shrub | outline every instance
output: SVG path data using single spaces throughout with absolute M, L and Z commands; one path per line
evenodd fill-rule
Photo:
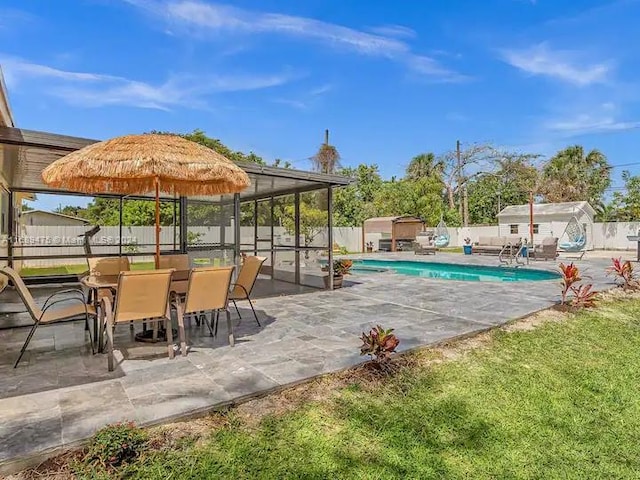
M 633 269 L 633 264 L 628 260 L 623 262 L 621 258 L 612 258 L 612 265 L 606 269 L 607 275 L 615 275 L 617 282 L 622 280 L 622 285 L 624 289 L 635 288 L 637 285 Z
M 581 280 L 578 267 L 573 264 L 565 265 L 564 263 L 560 263 L 559 267 L 561 271 L 562 275 L 562 279 L 561 283 L 562 289 L 561 298 L 562 296 L 561 302 L 562 306 L 567 304 L 567 293 L 571 290 L 572 286 Z
M 362 334 L 361 339 L 363 343 L 360 348 L 360 355 L 368 355 L 377 362 L 380 363 L 388 361 L 391 356 L 395 351 L 400 342 L 398 338 L 392 333 L 393 329 L 386 330 L 379 325 L 370 330 L 368 336 L 364 331 Z
M 122 465 L 130 462 L 138 457 L 141 451 L 145 448 L 148 437 L 146 432 L 138 427 L 132 422 L 123 422 L 105 426 L 94 435 L 84 459 L 84 463 L 88 464 L 93 467 L 100 466 L 108 470 L 111 470 Z
M 572 263 L 568 265 L 560 263 L 559 267 L 562 273 L 562 279 L 561 284 L 562 288 L 561 299 L 561 305 L 568 305 L 574 308 L 589 308 L 595 306 L 595 298 L 596 292 L 592 290 L 592 284 L 578 284 L 582 279 L 580 276 L 579 268 Z M 570 291 L 574 295 L 568 302 L 568 295 Z
M 597 292 L 593 291 L 591 284 L 584 284 L 577 287 L 572 287 L 572 292 L 575 294 L 571 301 L 571 305 L 575 308 L 591 308 L 595 306 L 595 297 Z
M 350 274 L 350 270 L 353 266 L 353 262 L 348 259 L 339 259 L 334 261 L 333 268 L 334 275 L 346 275 Z

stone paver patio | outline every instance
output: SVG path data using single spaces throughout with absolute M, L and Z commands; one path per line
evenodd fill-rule
M 39 328 L 20 367 L 13 369 L 12 364 L 28 332 L 28 328 L 0 329 L 0 471 L 12 470 L 43 456 L 86 440 L 100 427 L 117 421 L 130 420 L 146 425 L 182 418 L 271 391 L 315 376 L 350 367 L 364 360 L 359 354 L 359 335 L 377 323 L 394 328 L 401 341 L 401 351 L 483 331 L 547 307 L 559 299 L 558 281 L 506 283 L 498 282 L 459 282 L 407 276 L 385 272 L 350 276 L 343 289 L 334 292 L 318 291 L 284 284 L 288 295 L 259 298 L 255 303 L 263 327 L 258 328 L 248 308 L 241 308 L 243 319 L 236 328 L 236 347 L 226 345 L 225 323 L 221 321 L 218 339 L 209 338 L 207 328 L 193 324 L 188 330 L 190 351 L 187 357 L 166 358 L 166 347 L 135 344 L 128 326 L 118 327 L 115 344 L 120 350 L 116 371 L 108 373 L 105 355 L 92 355 L 81 321 Z M 497 266 L 497 258 L 439 253 L 435 256 L 417 257 L 407 254 L 388 254 L 383 257 Z M 30 325 L 14 293 L 9 289 L 0 296 L 0 306 L 5 314 L 0 317 L 0 327 L 16 324 Z M 586 279 L 598 289 L 610 288 L 614 283 L 604 275 L 604 268 L 611 262 L 605 258 L 587 259 L 578 262 Z M 557 262 L 532 262 L 532 268 L 556 269 Z M 259 280 L 263 291 L 275 288 L 270 280 Z M 44 296 L 51 289 L 40 289 Z

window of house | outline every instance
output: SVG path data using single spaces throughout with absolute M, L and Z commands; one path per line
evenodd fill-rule
M 534 234 L 538 234 L 539 232 L 539 224 L 533 224 L 533 232 Z
M 510 227 L 510 234 L 518 234 L 518 224 L 511 224 Z

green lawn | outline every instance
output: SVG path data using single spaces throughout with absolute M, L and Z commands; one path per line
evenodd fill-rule
M 182 478 L 313 479 L 338 478 L 369 479 L 449 478 L 464 479 L 553 479 L 640 478 L 640 300 L 626 300 L 604 305 L 561 322 L 549 322 L 529 331 L 495 332 L 488 343 L 452 361 L 406 368 L 399 376 L 377 387 L 364 387 L 356 381 L 333 396 L 328 391 L 325 400 L 306 403 L 286 415 L 268 417 L 256 427 L 250 428 L 231 411 L 226 425 L 200 440 L 148 455 L 127 470 L 131 478 L 150 479 Z
M 87 271 L 88 267 L 86 263 L 75 264 L 47 267 L 23 267 L 20 271 L 20 275 L 24 277 L 29 276 L 65 275 L 66 274 L 81 274 Z M 154 261 L 150 262 L 139 262 L 131 264 L 131 269 L 134 270 L 154 269 Z

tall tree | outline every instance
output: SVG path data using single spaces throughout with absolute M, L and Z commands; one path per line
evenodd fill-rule
M 362 164 L 355 168 L 347 167 L 339 170 L 338 173 L 345 176 L 354 178 L 355 182 L 349 186 L 335 189 L 333 202 L 334 210 L 334 224 L 337 226 L 361 226 L 364 221 L 368 218 L 375 217 L 377 214 L 374 202 L 376 193 L 384 183 L 379 174 L 377 165 L 370 165 Z
M 202 145 L 214 150 L 229 159 L 235 162 L 248 162 L 257 163 L 262 165 L 266 165 L 266 162 L 259 156 L 251 152 L 249 154 L 245 154 L 239 151 L 235 151 L 226 146 L 218 139 L 207 136 L 203 130 L 196 129 L 189 133 L 176 134 L 186 139 Z M 152 131 L 149 133 L 164 134 L 175 134 L 174 132 L 156 131 Z
M 615 191 L 608 209 L 607 207 L 598 211 L 598 216 L 601 221 L 611 221 L 615 220 L 622 221 L 638 221 L 640 218 L 640 175 L 631 175 L 629 171 L 622 171 L 622 177 L 625 187 L 623 192 Z
M 496 155 L 495 150 L 491 145 L 485 144 L 473 144 L 459 150 L 461 151 L 454 150 L 447 152 L 438 159 L 443 164 L 443 180 L 447 196 L 448 209 L 456 209 L 456 198 L 460 197 L 459 193 L 468 180 L 467 171 L 471 166 L 489 164 L 494 160 Z
M 583 147 L 575 144 L 560 151 L 550 159 L 543 169 L 540 193 L 544 196 L 545 201 L 550 202 L 583 201 L 588 201 L 594 205 L 600 204 L 605 191 L 611 184 L 610 173 L 611 168 L 604 154 L 595 149 L 585 154 Z
M 325 129 L 325 142 L 320 147 L 318 151 L 311 159 L 315 171 L 328 174 L 333 173 L 340 167 L 340 156 L 335 146 L 329 144 L 329 131 Z
M 511 152 L 499 152 L 494 161 L 494 170 L 487 172 L 482 172 L 474 176 L 468 181 L 469 211 L 471 223 L 495 223 L 497 219 L 497 214 L 504 206 L 528 203 L 530 192 L 535 191 L 538 177 L 538 171 L 532 162 L 537 155 L 515 153 Z
M 413 157 L 406 169 L 406 178 L 412 180 L 417 180 L 426 177 L 435 176 L 441 179 L 444 168 L 444 165 L 442 161 L 436 159 L 435 155 L 430 152 L 428 153 L 423 153 Z
M 375 204 L 378 215 L 413 215 L 421 218 L 429 225 L 436 225 L 445 211 L 442 194 L 442 184 L 439 179 L 432 176 L 413 181 L 407 179 L 385 182 L 376 194 Z

